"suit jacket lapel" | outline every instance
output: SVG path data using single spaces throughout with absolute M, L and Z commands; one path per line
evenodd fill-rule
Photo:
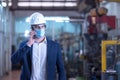
M 49 70 L 50 70 L 49 64 L 50 66 L 50 62 L 51 56 L 50 58 L 51 54 L 51 43 L 47 38 L 47 58 L 46 62 L 47 60 L 46 65 L 46 69 L 47 75 L 46 73 L 47 78 L 46 76 L 47 80 L 48 80 L 50 76 L 50 74 L 51 74 Z
M 47 63 L 49 61 L 49 57 L 51 49 L 50 41 L 47 39 Z
M 32 44 L 30 51 L 30 59 L 32 63 L 32 56 L 33 46 Z

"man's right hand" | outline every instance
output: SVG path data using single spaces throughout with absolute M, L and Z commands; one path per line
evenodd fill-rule
M 36 34 L 35 31 L 31 30 L 33 31 L 30 31 L 29 36 L 30 34 L 29 38 L 29 42 L 28 40 L 27 44 L 30 48 L 33 43 L 34 43 L 35 39 L 33 39 L 33 36 Z

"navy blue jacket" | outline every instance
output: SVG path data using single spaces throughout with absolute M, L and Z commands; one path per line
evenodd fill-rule
M 59 44 L 53 41 L 47 39 L 47 61 L 46 68 L 47 72 L 46 77 L 47 75 L 47 80 L 56 80 L 56 72 L 58 73 L 58 77 L 59 79 L 57 80 L 66 80 L 66 76 L 64 66 L 62 59 L 62 56 Z M 33 46 L 29 47 L 26 45 L 27 41 L 25 41 L 21 43 L 19 49 L 12 55 L 11 60 L 13 64 L 20 63 L 22 64 L 22 68 L 20 80 L 30 80 L 31 75 L 32 71 L 31 73 L 32 69 L 31 71 L 32 67 L 32 47 Z

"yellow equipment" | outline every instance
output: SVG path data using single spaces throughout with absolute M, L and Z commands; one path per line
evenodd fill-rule
M 106 51 L 107 45 L 113 45 L 120 44 L 120 42 L 116 40 L 105 40 L 103 41 L 102 42 L 102 48 L 101 61 L 102 63 L 101 64 L 102 72 L 105 73 L 106 71 Z

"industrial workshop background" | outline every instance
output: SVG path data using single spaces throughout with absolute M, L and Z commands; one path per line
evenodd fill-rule
M 13 80 L 11 76 L 16 75 L 11 72 L 16 71 L 20 72 L 21 66 L 20 64 L 15 65 L 11 64 L 11 56 L 18 48 L 21 41 L 25 40 L 28 36 L 30 30 L 29 19 L 29 15 L 33 13 L 34 12 L 39 12 L 45 15 L 45 18 L 47 22 L 47 34 L 46 32 L 47 37 L 51 39 L 60 43 L 61 47 L 62 47 L 61 51 L 62 53 L 66 71 L 67 79 L 68 80 L 120 80 L 120 41 L 119 43 L 120 37 L 120 0 L 0 0 L 0 80 L 7 80 L 9 79 L 4 79 L 8 76 Z M 16 80 L 20 79 L 18 77 Z

